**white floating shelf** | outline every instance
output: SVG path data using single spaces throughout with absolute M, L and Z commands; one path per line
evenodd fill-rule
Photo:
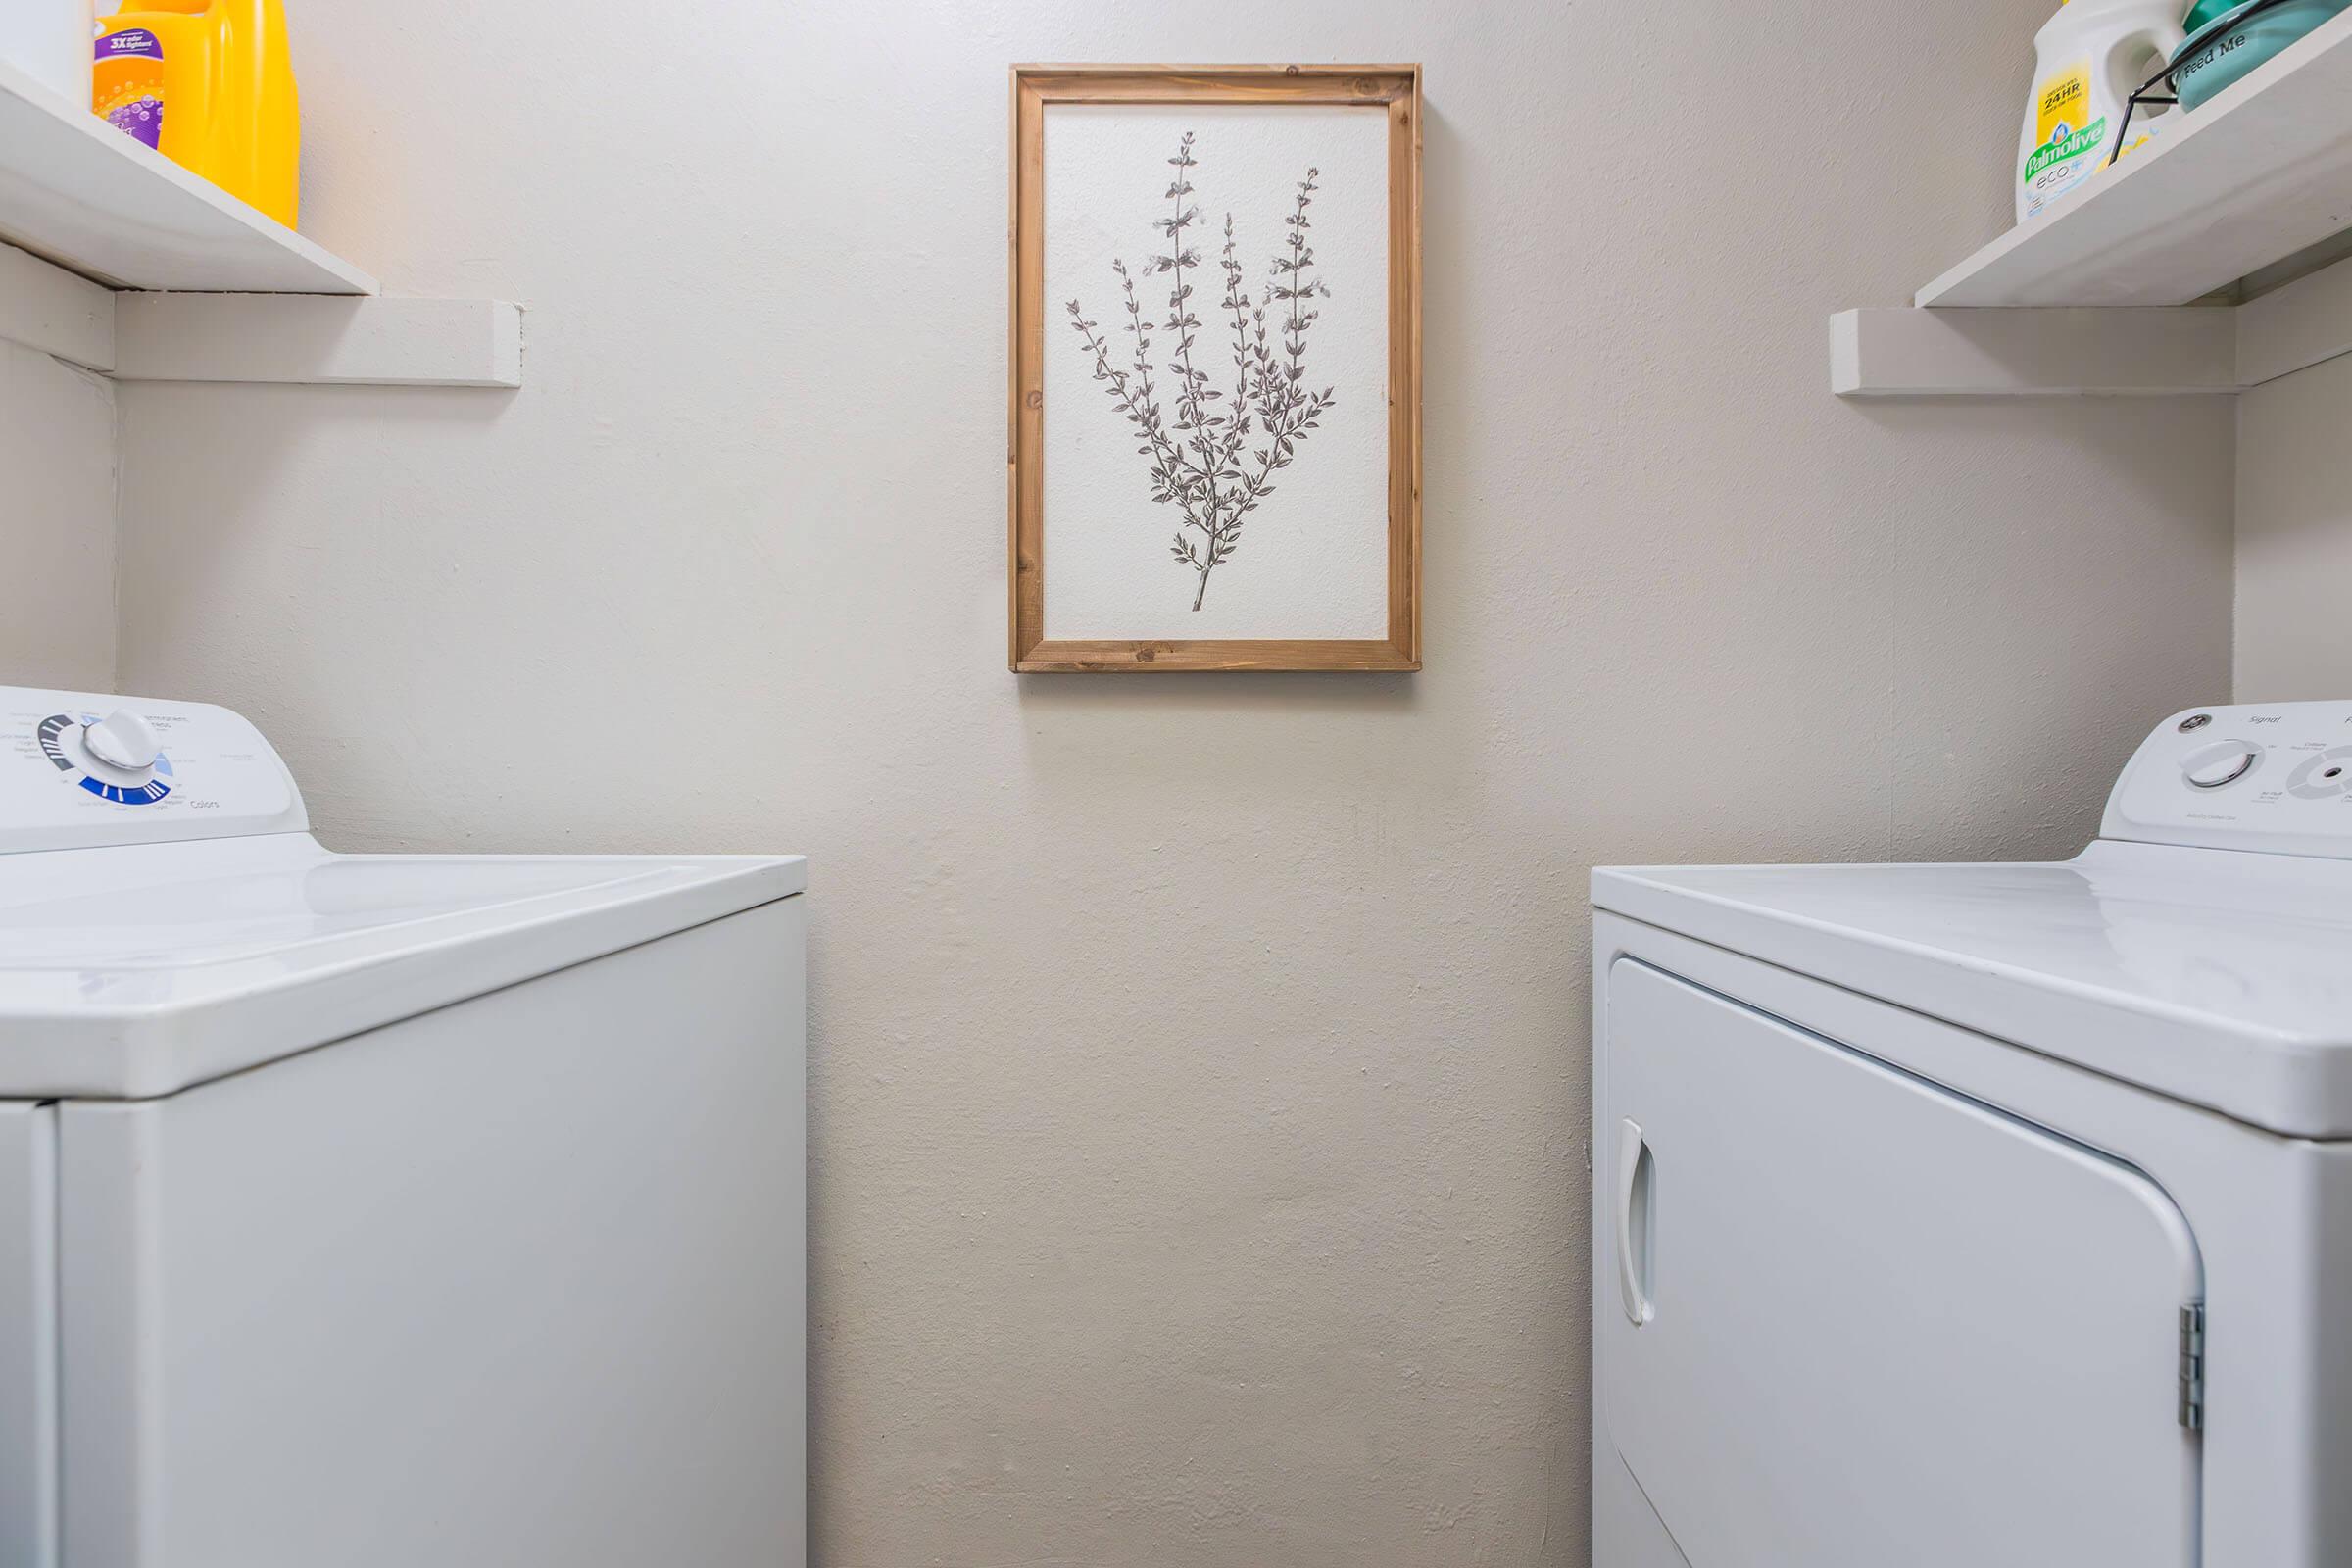
M 144 290 L 368 295 L 377 292 L 375 279 L 63 98 L 4 62 L 0 62 L 0 239 L 109 287 Z
M 375 279 L 0 62 L 0 336 L 120 380 L 511 388 L 521 382 L 521 306 L 502 301 L 383 298 Z
M 1932 307 L 2183 306 L 2352 226 L 2352 12 L 2340 14 L 2192 113 L 2179 113 L 2156 140 L 2087 181 L 2043 217 L 2017 226 L 1919 291 L 1914 303 Z

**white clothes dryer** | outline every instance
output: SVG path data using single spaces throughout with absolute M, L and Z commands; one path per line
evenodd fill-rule
M 1594 872 L 1595 1568 L 2343 1568 L 2352 1558 L 2352 702 L 2186 710 L 2158 725 L 2116 782 L 2097 842 L 2063 863 L 1609 868 Z

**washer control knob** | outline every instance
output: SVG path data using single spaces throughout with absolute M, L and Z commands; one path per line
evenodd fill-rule
M 91 755 L 108 765 L 129 772 L 142 772 L 152 767 L 160 754 L 160 741 L 152 725 L 141 715 L 128 710 L 118 710 L 102 721 L 85 726 L 82 739 Z
M 2192 787 L 2203 790 L 2215 790 L 2233 783 L 2250 773 L 2262 760 L 2263 748 L 2255 743 L 2239 741 L 2221 741 L 2200 749 L 2186 757 L 2181 765 L 2185 781 Z

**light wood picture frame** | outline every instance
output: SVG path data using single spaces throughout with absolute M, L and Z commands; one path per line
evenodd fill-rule
M 1415 65 L 1018 65 L 1011 72 L 1008 663 L 1015 672 L 1214 670 L 1414 671 L 1421 666 L 1420 68 Z M 1061 597 L 1050 597 L 1048 539 L 1059 554 Z M 1385 289 L 1366 282 L 1385 264 Z

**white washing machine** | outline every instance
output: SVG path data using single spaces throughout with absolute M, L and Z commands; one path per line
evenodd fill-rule
M 2352 702 L 2184 711 L 2157 727 L 2117 781 L 2098 840 L 2073 860 L 2049 863 L 1605 869 L 1595 872 L 1594 1527 L 1595 1568 L 2341 1568 L 2352 1563 Z
M 301 795 L 266 738 L 235 713 L 202 705 L 0 688 L 0 1564 L 10 1568 L 413 1568 L 437 1565 L 796 1565 L 805 1562 L 804 866 L 798 858 L 340 856 L 310 838 Z

